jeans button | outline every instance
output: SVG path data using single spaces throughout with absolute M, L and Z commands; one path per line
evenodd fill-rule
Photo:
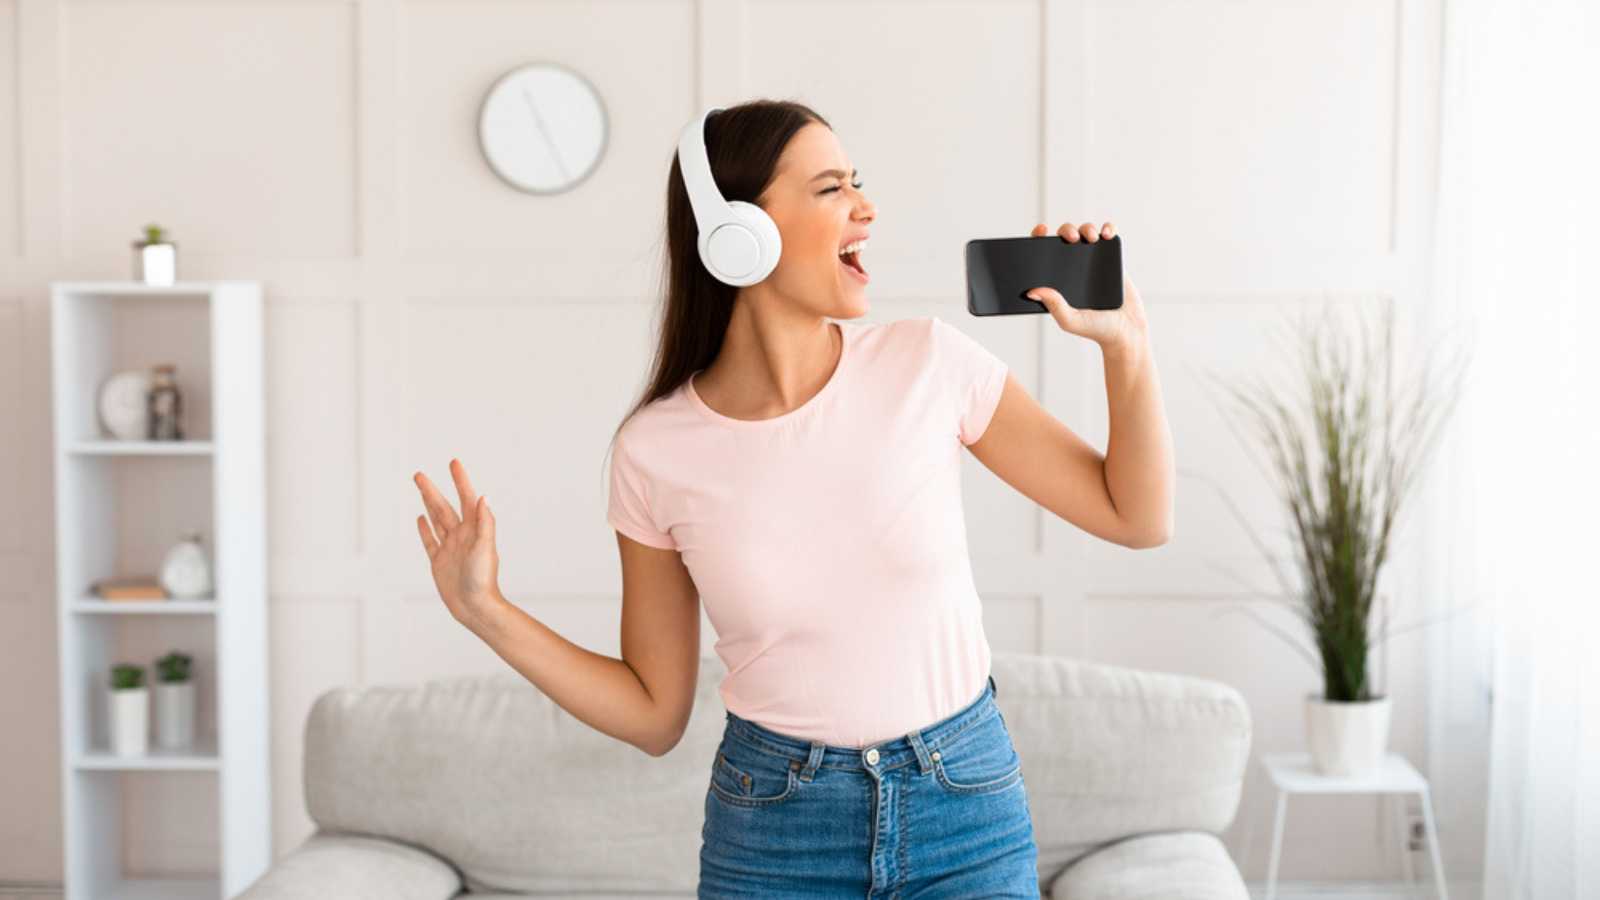
M 876 765 L 880 757 L 877 748 L 873 748 L 868 750 L 865 757 L 868 764 L 871 765 Z

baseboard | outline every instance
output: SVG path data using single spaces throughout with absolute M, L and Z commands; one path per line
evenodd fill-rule
M 1402 880 L 1378 881 L 1278 881 L 1277 900 L 1375 900 L 1391 898 L 1427 898 L 1431 900 L 1435 897 L 1432 882 L 1420 876 L 1412 887 Z M 1481 900 L 1482 891 L 1480 883 L 1475 881 L 1448 881 L 1449 900 Z M 1265 882 L 1248 882 L 1247 886 L 1252 900 L 1262 900 L 1266 895 Z
M 63 895 L 64 888 L 61 882 L 48 882 L 0 881 L 0 897 L 9 898 L 28 898 L 32 900 L 39 898 L 59 897 Z

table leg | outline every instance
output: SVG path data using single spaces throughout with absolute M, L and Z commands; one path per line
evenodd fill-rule
M 1265 900 L 1275 900 L 1283 831 L 1286 814 L 1287 793 L 1280 789 L 1277 795 L 1273 834 L 1269 862 L 1267 890 Z
M 1385 796 L 1392 806 L 1394 813 L 1393 817 L 1399 836 L 1399 845 L 1403 870 L 1406 880 L 1408 898 L 1415 895 L 1415 873 L 1409 847 L 1409 823 L 1405 814 L 1405 794 L 1389 794 Z
M 1421 793 L 1422 810 L 1427 831 L 1431 861 L 1439 900 L 1448 900 L 1445 874 L 1442 866 L 1438 835 L 1431 800 L 1431 792 L 1425 788 Z

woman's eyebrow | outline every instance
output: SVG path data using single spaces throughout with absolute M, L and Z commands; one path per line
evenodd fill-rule
M 846 173 L 842 170 L 836 169 L 827 169 L 812 177 L 811 182 L 826 177 L 845 177 Z M 853 176 L 859 172 L 853 168 L 850 174 Z

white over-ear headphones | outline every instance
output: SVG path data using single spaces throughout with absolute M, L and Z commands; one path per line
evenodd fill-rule
M 683 129 L 678 146 L 678 162 L 698 229 L 697 249 L 705 268 L 718 280 L 730 285 L 745 286 L 760 282 L 773 271 L 781 254 L 782 240 L 775 222 L 757 205 L 742 201 L 727 201 L 717 187 L 711 171 L 704 138 L 705 123 L 710 114 L 721 108 L 708 109 Z

